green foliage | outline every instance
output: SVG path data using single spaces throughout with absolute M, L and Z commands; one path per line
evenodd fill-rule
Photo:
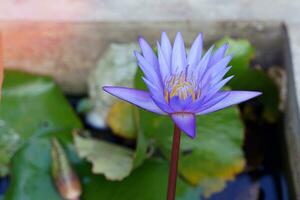
M 74 112 L 61 91 L 50 78 L 26 74 L 26 73 L 11 71 L 6 71 L 5 74 L 2 97 L 0 108 L 0 120 L 7 126 L 14 130 L 14 137 L 19 137 L 23 144 L 22 146 L 16 145 L 14 151 L 17 151 L 13 158 L 11 165 L 11 181 L 9 189 L 6 194 L 5 199 L 16 199 L 29 200 L 40 199 L 46 196 L 52 199 L 60 199 L 52 183 L 50 172 L 50 141 L 53 136 L 59 138 L 69 149 L 71 146 L 72 138 L 71 131 L 75 128 L 82 128 L 81 122 Z
M 231 38 L 225 37 L 216 43 L 216 46 L 220 46 L 225 43 L 229 43 L 229 48 L 227 52 L 228 55 L 233 55 L 233 58 L 230 64 L 232 67 L 228 74 L 228 76 L 232 75 L 236 76 L 227 84 L 234 90 L 252 90 L 261 91 L 263 94 L 256 99 L 256 101 L 261 103 L 264 107 L 264 115 L 265 119 L 271 122 L 276 121 L 279 116 L 279 111 L 278 107 L 279 103 L 279 93 L 278 89 L 273 81 L 266 73 L 261 70 L 250 68 L 250 60 L 255 56 L 255 50 L 248 40 L 238 39 L 236 40 Z
M 2 124 L 0 124 L 0 176 L 4 176 L 8 174 L 9 172 L 9 164 L 11 159 L 15 153 L 22 144 L 19 134 L 13 129 L 7 126 L 5 122 L 1 121 Z
M 112 200 L 166 200 L 166 195 L 168 175 L 168 162 L 163 160 L 151 159 L 146 161 L 142 166 L 133 171 L 131 175 L 122 181 L 110 181 L 106 180 L 103 176 L 96 176 L 90 173 L 90 172 L 86 167 L 82 167 L 82 168 L 79 172 L 84 184 L 84 189 L 82 199 L 91 200 L 107 199 Z M 177 186 L 177 192 L 176 199 L 181 200 L 199 200 L 199 196 L 200 190 L 197 188 L 193 188 L 180 179 L 179 178 Z
M 73 147 L 71 131 L 75 128 L 81 128 L 81 123 L 66 101 L 61 92 L 50 79 L 17 72 L 8 72 L 5 81 L 5 89 L 1 108 L 8 110 L 7 106 L 10 106 L 10 112 L 14 114 L 1 113 L 2 119 L 10 120 L 10 126 L 15 127 L 19 130 L 24 143 L 15 154 L 12 160 L 11 177 L 11 182 L 9 188 L 4 197 L 5 200 L 39 200 L 46 197 L 52 200 L 62 200 L 54 185 L 53 178 L 51 175 L 51 140 L 54 136 L 60 140 L 68 151 L 68 155 L 80 177 L 83 188 L 83 200 L 101 199 L 136 200 L 144 199 L 154 200 L 152 199 L 163 200 L 166 196 L 166 185 L 168 174 L 168 162 L 161 160 L 153 160 L 147 161 L 141 166 L 145 159 L 147 147 L 145 138 L 139 133 L 136 152 L 125 150 L 125 154 L 129 153 L 134 159 L 132 163 L 133 167 L 138 169 L 133 171 L 131 175 L 122 181 L 110 181 L 101 175 L 96 175 L 91 172 L 91 166 L 86 162 L 78 158 Z M 109 153 L 113 153 L 117 158 L 123 155 L 123 148 L 107 143 L 104 144 L 100 141 L 79 138 L 81 139 L 75 143 L 84 146 L 83 151 L 89 158 L 93 157 L 97 158 L 97 154 L 104 155 L 108 148 Z M 192 187 L 180 180 L 179 181 L 177 191 L 177 199 L 186 200 L 199 200 L 200 190 Z M 20 118 L 20 114 L 24 116 L 26 112 L 30 113 L 30 118 L 32 123 L 28 124 L 26 120 L 22 123 Z M 108 161 L 112 158 L 103 156 L 101 164 Z M 48 123 L 47 127 L 42 126 L 38 126 L 41 122 L 44 126 L 46 120 Z M 29 86 L 36 89 L 37 88 L 36 92 L 29 90 Z M 57 116 L 60 121 L 56 120 L 56 114 L 62 115 L 65 117 Z M 23 89 L 27 91 L 30 96 L 26 96 Z M 9 102 L 14 103 L 15 107 L 11 106 Z M 124 160 L 114 159 L 123 163 Z M 115 163 L 117 168 L 121 163 Z M 21 106 L 26 102 L 26 107 Z M 12 87 L 13 83 L 18 83 Z
M 9 188 L 5 195 L 5 200 L 39 200 L 45 198 L 45 197 L 52 200 L 62 200 L 62 199 L 54 186 L 51 175 L 51 141 L 49 138 L 41 137 L 30 141 L 17 152 L 13 159 L 12 172 L 11 180 Z
M 109 180 L 121 180 L 128 176 L 133 168 L 133 151 L 127 148 L 101 140 L 97 140 L 90 138 L 84 138 L 78 135 L 76 135 L 74 139 L 75 145 L 78 153 L 81 158 L 85 158 L 93 164 L 93 173 L 98 174 L 103 174 Z
M 25 73 L 12 71 L 6 71 L 5 76 L 2 93 L 2 98 L 0 106 L 0 120 L 4 121 L 8 127 L 12 127 L 16 132 L 20 134 L 20 139 L 27 140 L 34 136 L 45 136 L 51 132 L 65 130 L 71 130 L 74 128 L 78 128 L 82 127 L 80 120 L 75 114 L 61 91 L 50 78 L 31 75 Z

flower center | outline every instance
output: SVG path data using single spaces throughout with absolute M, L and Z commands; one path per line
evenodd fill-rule
M 184 100 L 191 96 L 193 101 L 197 99 L 198 98 L 200 94 L 200 90 L 197 90 L 196 84 L 194 80 L 192 78 L 188 79 L 187 75 L 187 71 L 185 72 L 180 72 L 182 73 L 176 75 L 172 75 L 168 78 L 166 79 L 165 84 L 165 92 L 164 90 L 165 99 L 168 103 L 172 97 L 177 96 L 181 99 Z

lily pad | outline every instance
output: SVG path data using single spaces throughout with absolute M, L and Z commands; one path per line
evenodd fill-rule
M 26 140 L 33 136 L 46 134 L 50 132 L 64 130 L 71 130 L 74 128 L 81 128 L 82 125 L 79 119 L 76 115 L 61 91 L 51 78 L 33 75 L 21 72 L 11 71 L 5 71 L 5 76 L 2 93 L 2 98 L 0 106 L 0 120 L 6 123 L 7 126 L 12 128 L 19 134 L 21 139 Z
M 83 180 L 84 188 L 82 199 L 93 200 L 103 199 L 116 200 L 165 200 L 166 196 L 168 175 L 168 171 L 169 167 L 167 162 L 163 160 L 154 159 L 150 159 L 137 169 L 127 178 L 120 182 L 112 181 L 108 181 L 102 176 L 96 176 L 91 174 L 86 168 L 82 167 L 83 170 L 78 170 Z M 194 188 L 187 184 L 182 179 L 178 178 L 176 197 L 177 200 L 199 200 L 201 191 L 199 188 Z
M 109 180 L 121 180 L 128 176 L 133 168 L 133 150 L 114 144 L 102 140 L 98 140 L 90 138 L 84 138 L 78 135 L 75 135 L 74 141 L 78 153 L 81 158 L 84 158 L 91 162 L 93 166 L 92 171 L 96 174 L 103 174 Z
M 164 200 L 166 197 L 166 191 L 168 175 L 168 162 L 162 160 L 152 159 L 145 162 L 142 166 L 138 168 L 128 177 L 121 181 L 109 181 L 104 176 L 93 174 L 90 170 L 90 165 L 83 161 L 77 160 L 75 163 L 75 169 L 80 177 L 83 188 L 82 200 L 96 200 L 100 199 L 119 200 Z M 46 197 L 52 200 L 62 200 L 54 186 L 50 175 L 51 167 L 51 143 L 49 138 L 37 138 L 26 145 L 18 152 L 14 158 L 13 173 L 11 185 L 5 197 L 5 200 L 17 199 L 24 200 L 38 200 Z M 179 178 L 178 180 L 176 200 L 199 200 L 201 189 L 192 187 Z
M 45 198 L 53 200 L 62 200 L 59 194 L 56 190 L 51 176 L 51 140 L 48 138 L 36 138 L 30 141 L 27 145 L 23 146 L 14 157 L 13 160 L 12 173 L 10 185 L 5 195 L 5 200 L 37 200 Z
M 80 157 L 86 159 L 93 164 L 93 168 L 92 169 L 94 174 L 103 174 L 109 180 L 122 180 L 126 177 L 136 168 L 143 164 L 148 156 L 147 151 L 149 144 L 143 132 L 137 129 L 138 123 L 138 116 L 139 112 L 137 108 L 123 101 L 116 101 L 112 106 L 108 114 L 107 121 L 115 134 L 127 139 L 136 139 L 136 149 L 134 150 L 123 147 L 119 145 L 110 143 L 102 140 L 97 140 L 90 138 L 83 138 L 77 135 L 75 138 L 75 146 Z
M 72 137 L 71 132 L 74 128 L 81 128 L 82 124 L 68 103 L 62 92 L 50 78 L 28 74 L 22 72 L 6 71 L 0 108 L 0 119 L 9 129 L 14 130 L 14 135 L 18 137 L 22 141 L 22 145 L 18 146 L 14 150 L 15 154 L 11 162 L 11 180 L 9 188 L 4 199 L 40 199 L 47 194 L 50 199 L 60 199 L 53 186 L 51 181 L 51 177 L 49 172 L 50 168 L 50 139 L 54 136 L 61 140 L 68 148 L 71 148 Z
M 152 159 L 145 162 L 142 166 L 138 168 L 128 177 L 122 181 L 109 181 L 104 176 L 93 174 L 90 170 L 90 165 L 83 161 L 77 160 L 75 163 L 75 169 L 80 177 L 83 188 L 82 200 L 96 200 L 100 199 L 119 200 L 164 200 L 166 197 L 166 191 L 168 175 L 168 162 L 162 160 Z M 24 200 L 38 200 L 46 197 L 52 200 L 62 200 L 55 188 L 52 182 L 50 174 L 51 166 L 51 143 L 49 138 L 38 138 L 26 145 L 18 152 L 14 158 L 13 173 L 11 185 L 5 197 L 5 200 L 17 199 Z M 178 180 L 176 200 L 199 200 L 201 189 L 192 187 L 179 178 Z

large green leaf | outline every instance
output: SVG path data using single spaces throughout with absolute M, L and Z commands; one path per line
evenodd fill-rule
M 63 102 L 56 103 L 55 97 L 51 98 L 51 102 L 46 98 L 39 97 L 39 95 L 44 95 L 51 96 L 45 91 L 31 96 L 21 95 L 20 97 L 27 99 L 27 108 L 21 106 L 22 101 L 13 100 L 18 97 L 10 97 L 16 105 L 15 109 L 22 108 L 30 111 L 32 106 L 39 106 L 38 114 L 41 118 L 35 118 L 35 112 L 31 112 L 32 124 L 29 124 L 31 128 L 26 128 L 28 122 L 25 120 L 23 124 L 17 115 L 10 115 L 10 120 L 16 119 L 17 127 L 21 132 L 23 125 L 28 134 L 22 136 L 26 142 L 18 151 L 13 158 L 12 167 L 12 173 L 10 186 L 5 196 L 5 200 L 39 200 L 45 198 L 53 200 L 60 200 L 61 198 L 54 186 L 51 175 L 51 139 L 54 137 L 58 138 L 68 150 L 76 170 L 80 176 L 83 187 L 83 194 L 82 199 L 90 200 L 95 199 L 141 200 L 139 199 L 150 200 L 163 200 L 166 196 L 166 189 L 168 173 L 168 163 L 165 161 L 155 160 L 147 161 L 145 164 L 134 170 L 132 174 L 123 181 L 108 181 L 103 175 L 96 175 L 91 172 L 91 166 L 87 163 L 81 160 L 74 154 L 75 150 L 71 144 L 71 136 L 70 129 L 81 127 L 80 123 L 73 112 L 68 112 L 69 106 L 63 97 L 59 97 Z M 193 188 L 179 179 L 177 191 L 177 199 L 186 200 L 198 200 L 200 193 L 199 188 Z M 53 105 L 64 111 L 64 120 L 77 119 L 70 123 L 62 122 L 62 124 L 55 120 L 55 115 L 51 115 L 47 118 L 47 113 Z M 144 160 L 145 151 L 146 145 L 143 145 L 145 141 L 143 137 L 139 137 L 140 145 L 142 150 L 136 153 L 136 159 L 135 166 L 141 165 L 141 161 Z M 36 77 L 17 73 L 12 73 L 9 80 L 13 81 L 21 75 L 28 85 L 30 82 L 26 77 L 34 81 Z M 46 118 L 48 123 L 53 125 L 48 129 L 35 125 L 43 122 Z M 34 82 L 37 84 L 43 84 L 44 79 L 41 77 L 41 81 Z M 57 88 L 53 83 L 48 89 L 52 92 L 52 87 Z M 12 94 L 7 86 L 6 94 Z M 29 104 L 31 98 L 35 103 Z M 15 112 L 12 106 L 10 112 Z M 11 120 L 10 123 L 14 128 L 14 124 Z M 39 100 L 47 102 L 35 102 Z M 62 92 L 57 92 L 60 96 Z M 8 81 L 7 85 L 11 85 Z M 5 100 L 6 104 L 10 104 Z M 68 107 L 65 110 L 64 106 Z
M 71 131 L 75 128 L 82 128 L 81 122 L 74 112 L 61 91 L 50 78 L 32 75 L 26 73 L 11 71 L 6 71 L 3 89 L 3 94 L 0 109 L 0 119 L 5 125 L 13 130 L 17 137 L 21 140 L 23 145 L 14 156 L 11 164 L 12 168 L 11 174 L 12 174 L 10 186 L 5 198 L 8 199 L 41 199 L 41 196 L 50 191 L 48 198 L 58 196 L 55 192 L 53 195 L 51 191 L 55 191 L 51 181 L 51 177 L 49 171 L 49 158 L 50 150 L 49 148 L 50 140 L 54 135 L 62 141 L 67 147 L 71 147 L 72 138 Z M 38 180 L 44 180 L 43 184 Z
M 0 105 L 0 119 L 6 123 L 8 127 L 11 127 L 20 134 L 21 139 L 28 139 L 32 136 L 62 130 L 71 130 L 74 128 L 78 128 L 82 127 L 80 120 L 74 113 L 71 107 L 68 103 L 60 89 L 56 85 L 51 78 L 32 75 L 26 73 L 11 71 L 6 71 L 3 87 L 1 104 Z
M 51 139 L 44 137 L 40 137 L 30 141 L 29 143 L 22 147 L 14 157 L 13 159 L 13 163 L 11 180 L 9 188 L 5 195 L 5 200 L 38 200 L 46 198 L 53 200 L 62 200 L 54 185 L 51 175 L 51 158 L 50 154 L 51 150 Z
M 112 200 L 165 200 L 166 198 L 167 183 L 168 177 L 168 162 L 161 160 L 154 159 L 150 159 L 144 163 L 141 167 L 137 168 L 132 174 L 121 182 L 115 181 L 108 181 L 102 176 L 97 176 L 90 174 L 90 172 L 86 167 L 82 167 L 79 171 L 83 180 L 84 188 L 82 199 L 91 200 L 107 199 Z M 176 199 L 181 200 L 200 200 L 200 189 L 191 187 L 180 179 L 178 179 Z
M 166 197 L 166 189 L 168 177 L 168 162 L 161 160 L 151 160 L 145 162 L 142 166 L 138 168 L 128 177 L 122 181 L 110 181 L 101 175 L 96 175 L 91 172 L 91 166 L 87 163 L 81 161 L 76 163 L 75 168 L 81 179 L 81 182 L 83 186 L 83 194 L 81 199 L 86 200 L 97 200 L 101 199 L 118 200 L 164 200 Z M 6 200 L 14 199 L 27 200 L 39 200 L 45 198 L 53 200 L 61 200 L 61 199 L 53 184 L 50 174 L 51 157 L 50 154 L 51 143 L 49 139 L 44 137 L 40 138 L 37 138 L 26 145 L 18 152 L 14 158 L 13 172 L 11 185 L 5 197 Z M 184 182 L 178 178 L 177 195 L 176 199 L 181 200 L 199 200 L 200 192 L 199 188 L 194 188 Z

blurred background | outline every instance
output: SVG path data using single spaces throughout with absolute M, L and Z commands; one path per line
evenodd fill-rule
M 143 87 L 137 79 L 140 75 L 132 52 L 139 49 L 137 39 L 141 34 L 152 46 L 159 39 L 161 31 L 166 31 L 172 40 L 178 31 L 182 33 L 188 47 L 199 32 L 203 32 L 205 49 L 215 43 L 217 47 L 227 42 L 231 45 L 228 51 L 236 56 L 231 63 L 236 78 L 227 86 L 236 90 L 258 90 L 264 92 L 262 97 L 199 120 L 199 137 L 194 141 L 183 138 L 177 199 L 186 200 L 208 199 L 213 200 L 255 200 L 300 199 L 300 125 L 299 121 L 300 77 L 300 0 L 234 0 L 230 1 L 214 0 L 120 1 L 108 0 L 0 0 L 0 29 L 2 44 L 3 65 L 6 70 L 0 112 L 0 199 L 14 199 L 21 200 L 50 199 L 159 200 L 165 199 L 170 141 L 172 126 L 168 120 L 149 116 L 144 112 L 131 107 L 102 92 L 101 87 L 106 84 Z M 156 134 L 164 132 L 164 136 Z

